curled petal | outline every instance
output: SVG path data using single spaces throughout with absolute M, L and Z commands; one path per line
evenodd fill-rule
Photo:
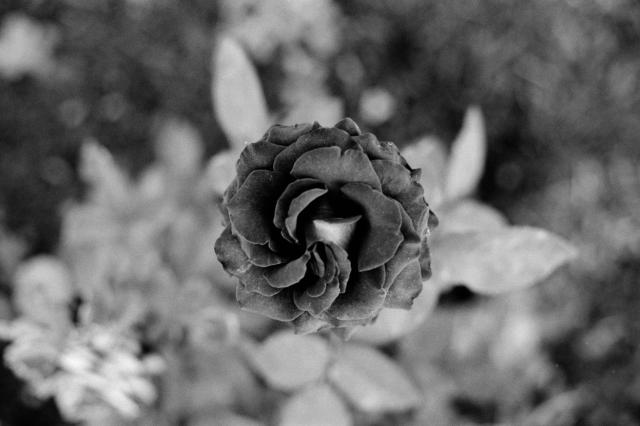
M 275 158 L 273 165 L 273 170 L 289 173 L 297 159 L 304 153 L 320 147 L 338 146 L 342 149 L 349 147 L 351 142 L 348 133 L 342 130 L 334 128 L 318 128 L 299 137 L 297 141 L 286 148 Z
M 274 252 L 270 249 L 268 244 L 263 245 L 253 244 L 239 237 L 241 248 L 246 254 L 252 264 L 261 267 L 266 267 L 280 264 L 286 261 L 284 257 Z
M 245 274 L 240 277 L 240 280 L 242 284 L 247 291 L 269 297 L 273 296 L 283 290 L 271 286 L 265 276 L 267 269 L 255 266 L 252 266 Z
M 301 315 L 302 311 L 298 310 L 294 305 L 291 293 L 288 288 L 273 296 L 269 297 L 247 291 L 242 284 L 236 287 L 236 298 L 242 308 L 247 311 L 263 315 L 276 320 L 283 321 L 292 321 Z
M 348 133 L 349 135 L 353 136 L 357 136 L 361 134 L 361 131 L 358 125 L 350 118 L 345 118 L 339 122 L 334 125 L 335 128 L 341 129 Z
M 285 288 L 297 283 L 305 276 L 307 269 L 307 264 L 310 258 L 310 255 L 307 251 L 304 255 L 288 263 L 271 269 L 264 274 L 267 281 L 272 287 L 279 288 Z
M 297 308 L 303 311 L 312 313 L 314 315 L 318 315 L 328 309 L 340 294 L 340 290 L 337 282 L 335 281 L 331 283 L 327 283 L 325 291 L 319 296 L 315 297 L 311 296 L 303 289 L 294 289 L 293 295 L 294 297 L 294 302 Z
M 275 226 L 280 229 L 284 229 L 284 224 L 288 211 L 290 205 L 293 199 L 305 191 L 314 188 L 325 188 L 323 183 L 315 179 L 305 178 L 307 179 L 299 179 L 295 180 L 289 184 L 279 197 L 276 204 L 273 220 Z
M 285 147 L 261 140 L 257 142 L 248 144 L 241 153 L 236 165 L 237 177 L 239 183 L 242 184 L 252 171 L 262 169 L 271 170 L 275 158 Z
M 327 311 L 327 314 L 338 320 L 355 320 L 370 319 L 374 317 L 384 304 L 386 295 L 386 291 L 382 288 L 385 280 L 385 274 L 383 266 L 375 269 L 367 271 L 354 273 L 349 281 L 345 293 L 341 294 Z
M 285 221 L 285 228 L 288 232 L 290 237 L 295 241 L 298 242 L 297 231 L 297 225 L 298 217 L 307 206 L 320 197 L 328 192 L 328 189 L 318 188 L 313 188 L 304 192 L 292 200 L 288 211 L 288 215 Z
M 319 123 L 316 122 L 312 123 L 305 123 L 289 126 L 277 124 L 271 127 L 267 132 L 265 138 L 268 141 L 275 144 L 287 146 L 296 141 L 301 136 L 319 127 Z
M 391 308 L 396 308 L 409 309 L 412 305 L 414 300 L 420 293 L 422 289 L 422 276 L 420 263 L 418 259 L 414 259 L 397 275 L 390 287 L 384 306 Z
M 231 228 L 227 226 L 215 243 L 214 250 L 217 257 L 226 271 L 233 275 L 241 274 L 247 271 L 251 266 L 248 257 L 242 249 L 239 241 L 231 232 Z
M 315 149 L 302 154 L 295 162 L 291 171 L 291 175 L 299 178 L 308 177 L 318 179 L 327 185 L 331 189 L 335 189 L 348 182 L 357 182 L 366 184 L 379 190 L 381 189 L 380 181 L 367 157 L 363 152 L 351 149 L 347 149 L 343 153 L 340 147 L 334 146 Z
M 287 185 L 287 177 L 282 173 L 264 170 L 256 170 L 251 173 L 240 187 L 233 198 L 228 202 L 228 210 L 231 223 L 235 231 L 247 241 L 254 244 L 266 244 L 270 240 L 273 230 L 272 218 L 277 198 Z
M 357 262 L 359 271 L 367 271 L 383 265 L 393 257 L 403 239 L 400 229 L 402 224 L 402 217 L 399 208 L 394 201 L 368 186 L 360 183 L 350 183 L 343 186 L 341 190 L 348 198 L 359 204 L 370 227 L 365 230 Z
M 388 142 L 380 142 L 376 137 L 376 136 L 370 133 L 365 133 L 358 136 L 353 136 L 351 139 L 360 145 L 369 158 L 373 160 L 378 159 L 388 160 L 400 164 L 406 163 L 403 160 L 395 144 Z

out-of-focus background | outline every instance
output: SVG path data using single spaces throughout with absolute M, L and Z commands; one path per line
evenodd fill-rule
M 159 0 L 5 0 L 0 3 L 0 313 L 6 320 L 13 316 L 14 277 L 21 259 L 59 251 L 65 207 L 88 194 L 80 165 L 81 146 L 101 144 L 134 180 L 154 161 L 163 135 L 172 130 L 195 133 L 206 158 L 229 147 L 211 101 L 212 51 L 217 34 L 225 33 L 239 41 L 256 67 L 273 120 L 291 123 L 316 120 L 330 126 L 343 115 L 354 118 L 363 128 L 403 146 L 428 133 L 449 144 L 458 131 L 468 105 L 480 105 L 485 118 L 488 144 L 487 163 L 476 197 L 503 212 L 510 222 L 546 228 L 569 239 L 581 252 L 570 268 L 525 293 L 536 314 L 536 360 L 545 366 L 531 373 L 537 380 L 516 403 L 495 397 L 487 377 L 457 383 L 459 391 L 445 402 L 458 421 L 486 424 L 515 421 L 525 406 L 532 424 L 636 424 L 640 422 L 640 73 L 640 4 L 632 0 L 500 1 L 433 1 L 227 0 Z M 6 365 L 0 371 L 0 424 L 63 424 L 54 402 L 37 403 L 24 394 L 22 383 Z M 439 305 L 450 314 L 465 309 L 474 325 L 491 314 L 491 304 L 458 286 L 440 297 Z M 531 323 L 524 321 L 502 345 L 516 347 L 507 358 L 514 363 L 527 345 Z M 442 333 L 435 323 L 411 341 L 428 350 Z M 521 380 L 516 373 L 493 384 Z M 480 361 L 465 368 L 485 371 Z

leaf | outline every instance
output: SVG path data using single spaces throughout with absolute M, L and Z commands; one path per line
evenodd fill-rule
M 348 426 L 353 424 L 351 416 L 346 406 L 334 391 L 327 384 L 321 384 L 307 389 L 291 397 L 283 406 L 280 415 L 279 426 L 297 426 L 301 425 L 312 426 Z
M 381 312 L 373 324 L 359 328 L 352 337 L 353 340 L 360 341 L 375 345 L 384 345 L 409 334 L 419 327 L 426 319 L 434 308 L 437 301 L 439 292 L 437 286 L 432 284 L 429 280 L 423 283 L 423 289 L 419 296 L 414 300 L 411 310 L 385 308 Z
M 500 212 L 485 204 L 470 199 L 466 199 L 458 202 L 447 204 L 440 207 L 437 211 L 439 219 L 438 227 L 434 231 L 434 235 L 442 235 L 452 233 L 488 231 L 502 228 L 508 225 L 506 219 Z
M 213 103 L 217 120 L 235 150 L 239 150 L 243 148 L 245 142 L 252 142 L 258 140 L 268 127 L 269 123 L 267 108 L 262 89 L 255 69 L 244 51 L 237 41 L 230 37 L 224 35 L 218 42 L 213 55 L 213 70 L 212 91 Z
M 445 170 L 447 158 L 445 150 L 442 144 L 437 138 L 429 136 L 425 136 L 412 144 L 402 149 L 402 154 L 407 160 L 412 168 L 420 168 L 422 173 L 420 182 L 424 189 L 425 198 L 432 207 L 438 205 L 443 201 Z
M 443 235 L 433 239 L 431 254 L 433 275 L 435 279 L 444 283 L 460 283 L 479 293 L 494 294 L 525 288 L 534 284 L 545 278 L 558 268 L 576 256 L 576 249 L 565 240 L 545 230 L 528 227 L 509 227 L 504 229 Z
M 420 392 L 401 369 L 392 360 L 373 349 L 365 346 L 353 344 L 348 344 L 343 347 L 334 364 L 328 369 L 328 379 L 356 408 L 367 413 L 374 414 L 392 411 L 404 411 L 418 406 L 420 402 Z
M 481 111 L 478 107 L 469 107 L 466 113 L 461 131 L 453 143 L 449 160 L 445 186 L 445 199 L 450 200 L 466 197 L 474 191 L 483 173 L 487 146 L 484 122 Z
M 202 139 L 197 129 L 189 122 L 175 117 L 171 117 L 162 121 L 159 127 L 155 144 L 156 155 L 158 160 L 162 164 L 172 177 L 179 177 L 190 176 L 199 171 L 202 159 L 203 149 L 203 144 Z
M 129 203 L 129 199 L 130 191 L 128 178 L 116 164 L 112 156 L 107 149 L 96 142 L 91 141 L 85 143 L 81 146 L 79 173 L 84 182 L 89 184 L 92 197 L 95 203 L 117 210 L 125 208 Z
M 325 341 L 316 336 L 309 336 L 295 335 L 288 331 L 282 331 L 272 335 L 254 350 L 248 352 L 249 361 L 259 374 L 274 388 L 285 391 L 290 391 L 319 379 L 325 371 L 329 358 L 329 351 Z

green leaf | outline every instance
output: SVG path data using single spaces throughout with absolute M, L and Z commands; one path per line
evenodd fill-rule
M 259 374 L 274 388 L 285 391 L 290 391 L 308 384 L 319 379 L 325 371 L 329 360 L 329 351 L 325 341 L 318 336 L 304 335 L 295 335 L 288 331 L 281 331 L 270 336 L 260 345 L 247 353 L 250 363 Z
M 473 200 L 467 199 L 452 203 L 441 206 L 437 211 L 439 219 L 438 227 L 434 231 L 434 235 L 442 235 L 450 233 L 473 232 L 488 231 L 503 228 L 508 225 L 506 219 L 500 212 L 489 206 Z
M 558 268 L 576 256 L 576 249 L 565 240 L 545 230 L 528 227 L 510 227 L 502 229 L 477 232 L 457 233 L 439 236 L 433 239 L 431 247 L 433 277 L 444 284 L 460 283 L 479 293 L 494 294 L 525 288 L 534 284 L 545 278 Z
M 439 292 L 437 286 L 433 285 L 430 281 L 426 281 L 420 294 L 414 301 L 411 310 L 385 308 L 381 312 L 373 324 L 361 327 L 356 331 L 352 337 L 353 340 L 360 341 L 375 345 L 384 345 L 407 335 L 417 329 L 427 318 L 435 306 Z
M 328 379 L 357 409 L 370 414 L 377 414 L 392 411 L 404 411 L 418 406 L 420 402 L 420 392 L 407 376 L 404 371 L 389 358 L 372 348 L 354 344 L 346 344 L 338 355 L 335 363 L 328 369 Z
M 444 194 L 444 185 L 445 171 L 447 156 L 444 148 L 441 142 L 435 137 L 427 136 L 422 138 L 410 145 L 402 148 L 402 154 L 412 168 L 420 168 L 422 171 L 420 182 L 424 189 L 425 198 L 432 207 L 442 202 Z
M 241 46 L 232 37 L 224 36 L 218 42 L 213 57 L 213 70 L 212 91 L 213 103 L 217 120 L 235 150 L 239 150 L 243 148 L 245 142 L 253 142 L 259 139 L 268 127 L 269 123 L 267 108 L 262 89 L 255 69 Z
M 291 397 L 283 406 L 280 415 L 279 426 L 297 426 L 301 425 L 312 426 L 348 426 L 353 424 L 351 416 L 346 406 L 335 392 L 327 384 L 321 384 L 316 386 L 310 387 Z
M 483 173 L 487 146 L 484 122 L 481 111 L 478 107 L 470 107 L 466 112 L 461 131 L 453 143 L 448 165 L 445 187 L 445 199 L 450 200 L 466 197 L 474 191 Z

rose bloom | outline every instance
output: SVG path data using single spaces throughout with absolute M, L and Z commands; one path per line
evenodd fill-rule
M 393 143 L 378 141 L 374 134 L 364 133 L 348 117 L 328 129 L 316 123 L 291 126 L 274 125 L 259 141 L 246 145 L 236 165 L 237 175 L 225 192 L 221 203 L 226 227 L 215 246 L 216 254 L 226 271 L 239 279 L 236 297 L 243 309 L 278 320 L 293 322 L 297 332 L 309 332 L 336 327 L 349 329 L 372 322 L 384 307 L 409 309 L 429 273 L 428 233 L 437 221 L 424 199 L 419 169 L 412 169 Z

